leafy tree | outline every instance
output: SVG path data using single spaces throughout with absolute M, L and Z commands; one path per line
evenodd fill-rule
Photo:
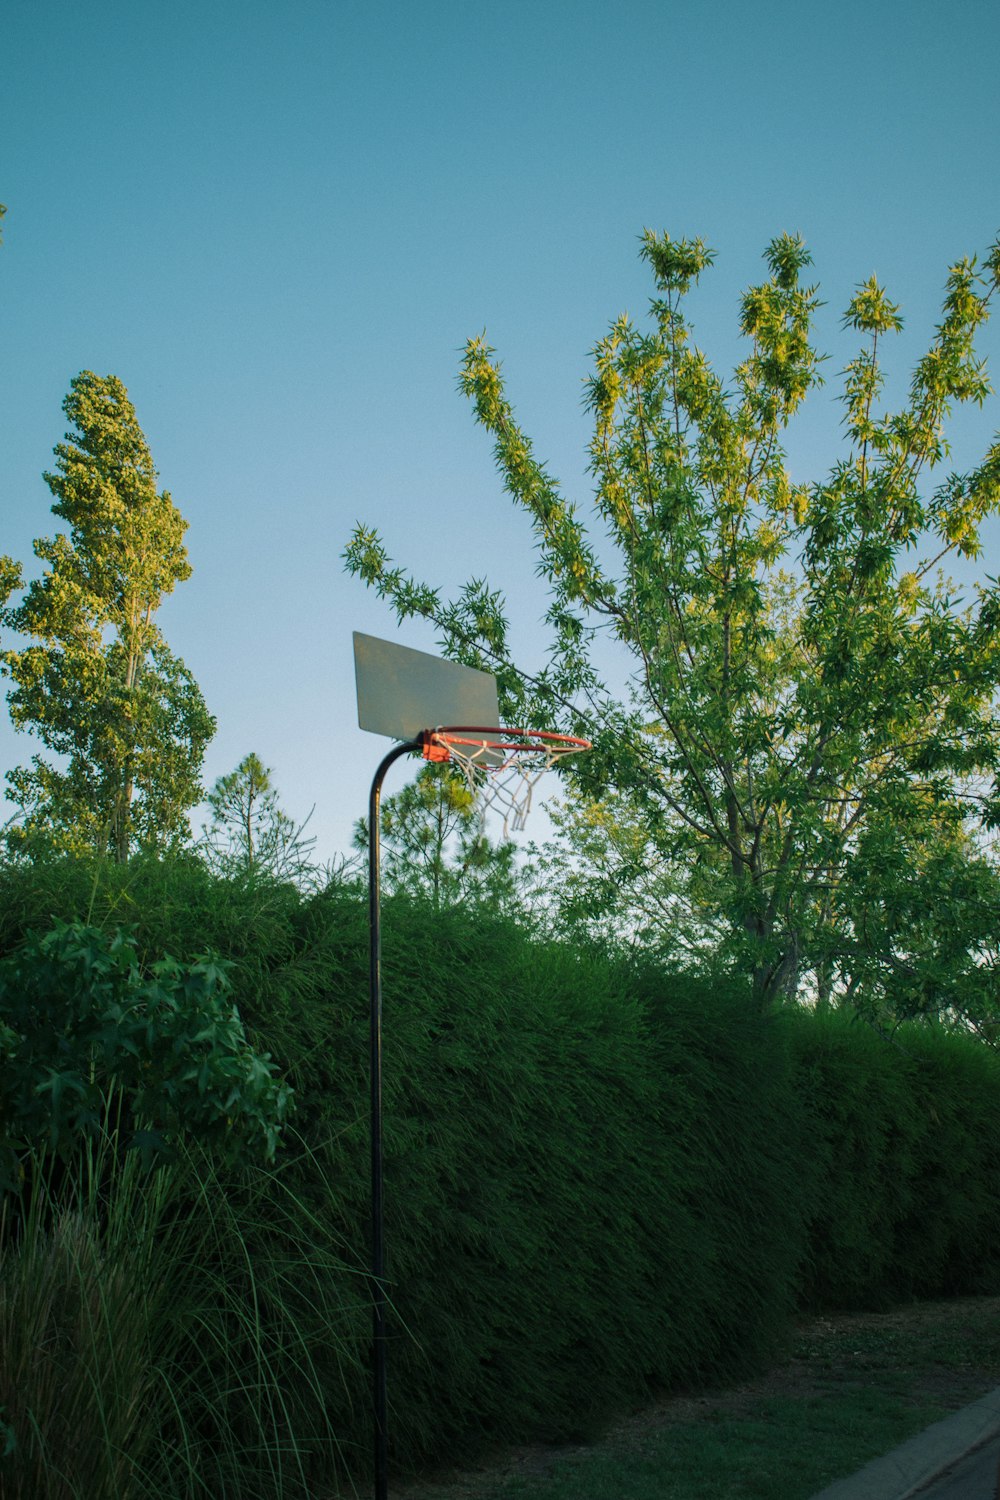
M 316 839 L 303 837 L 306 822 L 299 826 L 280 808 L 270 769 L 265 767 L 257 755 L 251 751 L 230 774 L 217 779 L 207 799 L 213 819 L 200 844 L 200 849 L 211 868 L 226 876 L 266 874 L 280 880 L 300 881 L 313 871 L 311 856 Z
M 846 918 L 841 932 L 828 932 L 828 952 L 818 968 L 822 978 L 835 971 L 842 979 L 845 998 L 858 1000 L 868 1014 L 885 1026 L 913 1016 L 931 1015 L 957 1026 L 972 1029 L 995 1044 L 1000 1022 L 1000 870 L 993 859 L 960 833 L 950 835 L 872 823 L 848 859 L 840 893 L 840 905 Z
M 610 790 L 601 800 L 576 795 L 567 787 L 568 795 L 547 804 L 555 835 L 540 846 L 528 845 L 523 897 L 555 929 L 570 941 L 583 939 L 606 948 L 645 949 L 668 955 L 672 964 L 702 969 L 726 944 L 726 922 L 716 907 L 718 885 L 713 874 L 702 880 L 699 869 L 683 869 L 651 842 L 647 825 L 631 800 Z
M 912 1018 L 933 1017 L 960 1029 L 971 1029 L 995 1046 L 1000 1039 L 1000 873 L 994 853 L 961 831 L 873 822 L 846 859 L 837 897 L 836 920 L 819 927 L 810 956 L 812 997 L 819 1005 L 851 1004 L 883 1031 Z M 672 963 L 704 971 L 728 956 L 731 940 L 699 867 L 684 871 L 658 853 L 626 799 L 611 795 L 600 801 L 572 796 L 549 807 L 557 835 L 538 850 L 531 846 L 523 899 L 538 905 L 550 926 L 570 939 L 597 940 L 602 946 L 665 952 Z
M 725 919 L 730 950 L 751 971 L 762 1005 L 795 988 L 804 967 L 817 964 L 855 920 L 841 893 L 848 863 L 863 858 L 869 830 L 936 829 L 942 836 L 997 817 L 1000 595 L 990 579 L 964 605 L 937 569 L 950 557 L 978 557 L 980 524 L 1000 501 L 1000 444 L 968 473 L 943 476 L 946 419 L 954 402 L 983 403 L 990 389 L 974 340 L 1000 279 L 1000 246 L 950 269 L 941 322 L 899 408 L 882 411 L 882 347 L 901 326 L 900 312 L 874 278 L 857 288 L 844 319 L 863 341 L 842 379 L 847 449 L 825 478 L 795 483 L 781 447 L 783 431 L 820 374 L 811 329 L 818 295 L 802 278 L 811 258 L 799 238 L 782 235 L 766 248 L 767 278 L 744 293 L 739 321 L 747 352 L 727 386 L 692 342 L 685 301 L 714 256 L 704 244 L 646 232 L 641 247 L 657 288 L 646 330 L 622 315 L 596 347 L 586 398 L 594 423 L 590 452 L 597 513 L 611 546 L 598 544 L 538 458 L 516 420 L 493 352 L 480 337 L 467 344 L 460 384 L 492 437 L 505 488 L 530 519 L 549 593 L 549 662 L 533 676 L 518 670 L 510 652 L 504 599 L 483 580 L 472 580 L 453 603 L 393 565 L 377 532 L 359 525 L 346 552 L 347 567 L 393 603 L 400 620 L 416 614 L 435 621 L 449 655 L 497 672 L 503 712 L 513 722 L 586 733 L 595 747 L 568 767 L 578 791 L 598 803 L 613 791 L 654 852 Z M 602 630 L 624 649 L 631 676 L 625 701 L 602 680 L 591 647 Z
M 53 513 L 68 524 L 69 532 L 35 542 L 35 555 L 47 566 L 15 606 L 8 601 L 21 584 L 21 569 L 9 558 L 0 559 L 0 622 L 33 643 L 0 650 L 0 666 L 13 683 L 8 699 L 14 726 L 31 731 L 65 762 L 58 766 L 38 758 L 8 774 L 10 796 L 23 813 L 22 840 L 38 833 L 62 847 L 109 852 L 121 862 L 138 846 L 162 848 L 188 836 L 187 810 L 199 800 L 201 759 L 215 726 L 191 673 L 170 651 L 153 618 L 161 602 L 191 571 L 183 541 L 186 524 L 166 491 L 159 491 L 151 455 L 122 381 L 84 371 L 73 380 L 63 408 L 73 428 L 55 450 L 56 468 L 44 477 L 55 498 Z
M 506 841 L 494 846 L 488 839 L 472 793 L 461 775 L 445 764 L 424 766 L 418 775 L 397 794 L 381 802 L 381 878 L 386 889 L 430 898 L 435 908 L 465 901 L 488 900 L 493 906 L 509 908 L 517 895 L 516 846 Z M 368 819 L 355 823 L 354 848 L 367 851 L 369 844 Z

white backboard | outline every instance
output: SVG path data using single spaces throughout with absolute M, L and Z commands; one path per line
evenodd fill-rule
M 359 632 L 353 632 L 359 725 L 364 730 L 401 741 L 412 740 L 424 730 L 452 724 L 492 728 L 500 726 L 496 681 L 491 674 Z

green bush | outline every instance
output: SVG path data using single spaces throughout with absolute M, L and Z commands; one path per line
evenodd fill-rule
M 805 1153 L 809 1158 L 809 1247 L 802 1271 L 803 1299 L 808 1305 L 847 1308 L 880 1307 L 901 1299 L 995 1291 L 1000 1281 L 1000 1057 L 974 1038 L 915 1024 L 900 1027 L 889 1041 L 847 1013 L 790 1017 L 796 1067 L 794 1084 L 807 1114 Z
M 580 1435 L 627 1401 L 681 1380 L 722 1377 L 760 1361 L 781 1337 L 795 1297 L 792 1276 L 802 1232 L 794 1191 L 795 1123 L 779 1026 L 760 1028 L 747 994 L 672 984 L 604 957 L 531 941 L 510 922 L 441 913 L 396 900 L 386 904 L 384 936 L 387 1265 L 395 1331 L 390 1352 L 393 1454 L 407 1466 L 474 1451 L 491 1442 Z M 364 1256 L 367 1224 L 366 957 L 363 921 L 353 923 L 333 892 L 311 913 L 321 930 L 341 933 L 330 970 L 334 1112 L 340 1119 L 333 1164 L 345 1234 Z M 307 1088 L 293 1072 L 303 1111 Z
M 253 1145 L 267 1159 L 272 1158 L 290 1100 L 288 1088 L 274 1076 L 268 1058 L 252 1051 L 231 998 L 225 964 L 207 957 L 184 964 L 165 956 L 140 973 L 133 937 L 120 930 L 106 934 L 81 922 L 59 922 L 45 935 L 28 937 L 0 960 L 0 1190 L 18 1185 L 22 1155 L 41 1146 L 65 1159 L 73 1155 L 81 1138 L 106 1127 L 112 1098 L 123 1146 L 140 1148 L 147 1157 L 168 1151 L 179 1132 L 188 1132 L 228 1158 Z
M 677 1382 L 718 1381 L 766 1360 L 783 1337 L 796 1304 L 876 1306 L 888 1298 L 997 1288 L 998 1061 L 981 1045 L 927 1031 L 900 1031 L 891 1044 L 841 1017 L 788 1012 L 762 1018 L 739 985 L 695 980 L 534 939 L 515 923 L 391 898 L 384 907 L 386 1238 L 390 1307 L 390 1445 L 393 1463 L 404 1471 L 508 1441 L 577 1437 L 626 1404 Z M 217 1493 L 274 1499 L 367 1470 L 371 1448 L 367 1279 L 369 1195 L 367 925 L 361 893 L 335 886 L 309 898 L 274 883 L 223 881 L 187 861 L 0 869 L 0 954 L 58 916 L 134 933 L 134 960 L 144 974 L 162 954 L 214 953 L 224 962 L 248 1042 L 296 1094 L 294 1123 L 270 1168 L 244 1169 L 204 1154 L 179 1176 L 155 1274 L 182 1307 L 180 1346 L 155 1324 L 149 1345 L 170 1371 L 176 1416 L 162 1422 L 162 1453 L 189 1457 L 161 1469 L 149 1494 L 192 1497 L 199 1464 Z

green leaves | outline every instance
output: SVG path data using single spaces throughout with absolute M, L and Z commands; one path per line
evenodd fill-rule
M 891 302 L 874 275 L 868 281 L 860 286 L 849 304 L 844 317 L 844 326 L 875 334 L 880 334 L 890 331 L 900 332 L 903 324 L 898 305 Z
M 641 238 L 641 257 L 650 264 L 659 287 L 665 292 L 685 295 L 697 281 L 704 270 L 711 266 L 716 255 L 701 239 L 672 241 L 667 234 L 658 235 L 647 228 Z
M 62 848 L 106 850 L 122 861 L 138 846 L 165 848 L 188 835 L 187 810 L 200 799 L 200 766 L 215 724 L 189 671 L 171 652 L 152 619 L 163 597 L 192 572 L 183 543 L 186 523 L 166 492 L 158 492 L 152 458 L 121 380 L 84 372 L 75 378 L 63 407 L 74 429 L 56 449 L 57 468 L 44 476 L 55 498 L 52 512 L 69 524 L 69 532 L 35 542 L 36 556 L 48 566 L 15 607 L 7 602 L 20 583 L 20 570 L 8 559 L 0 559 L 0 623 L 38 644 L 0 649 L 0 664 L 14 684 L 8 698 L 14 727 L 34 732 L 46 747 L 68 762 L 62 769 L 38 759 L 8 776 L 12 796 L 24 813 L 14 840 L 41 835 Z
M 584 396 L 594 424 L 589 450 L 597 525 L 611 543 L 599 548 L 579 510 L 565 498 L 519 425 L 495 354 L 483 335 L 468 341 L 459 383 L 491 437 L 504 488 L 528 519 L 549 593 L 549 661 L 531 676 L 519 672 L 509 650 L 505 601 L 485 580 L 473 580 L 452 603 L 396 567 L 377 531 L 359 526 L 345 555 L 348 567 L 393 603 L 400 620 L 417 613 L 434 621 L 449 655 L 497 672 L 503 713 L 532 726 L 586 735 L 595 749 L 566 768 L 583 812 L 566 823 L 572 856 L 595 860 L 593 897 L 603 915 L 613 887 L 621 902 L 619 926 L 627 928 L 633 889 L 675 942 L 684 911 L 694 932 L 730 927 L 724 948 L 752 969 L 762 1004 L 801 983 L 851 985 L 846 969 L 830 978 L 828 937 L 835 930 L 847 944 L 859 918 L 843 891 L 847 870 L 871 825 L 890 818 L 904 840 L 935 808 L 938 829 L 964 823 L 969 836 L 992 808 L 987 789 L 1000 774 L 1000 653 L 990 644 L 998 604 L 992 584 L 963 607 L 933 578 L 948 554 L 976 557 L 982 520 L 1000 509 L 1000 459 L 996 443 L 972 472 L 928 482 L 947 452 L 944 425 L 952 402 L 984 402 L 990 388 L 974 343 L 1000 275 L 1000 248 L 950 269 L 941 319 L 900 411 L 880 412 L 879 340 L 903 326 L 900 310 L 874 276 L 855 290 L 843 320 L 866 340 L 843 374 L 848 451 L 810 485 L 791 478 L 782 448 L 783 432 L 821 373 L 812 327 L 821 305 L 816 288 L 802 283 L 812 259 L 798 235 L 778 235 L 765 250 L 768 278 L 746 290 L 739 317 L 748 352 L 727 383 L 693 342 L 683 303 L 714 258 L 704 244 L 645 231 L 641 251 L 656 284 L 646 328 L 619 316 L 596 346 Z M 599 630 L 619 643 L 630 688 L 623 702 L 604 686 L 591 648 Z M 645 831 L 646 859 L 630 846 L 635 828 Z M 642 880 L 624 878 L 642 864 Z
M 744 394 L 743 420 L 770 428 L 784 426 L 809 389 L 818 382 L 818 357 L 810 341 L 811 320 L 819 305 L 814 289 L 799 286 L 799 272 L 812 262 L 800 238 L 785 235 L 771 242 L 764 256 L 773 275 L 767 283 L 749 290 L 742 299 L 741 332 L 754 340 L 754 353 L 737 371 Z
M 274 1076 L 268 1057 L 253 1053 L 230 995 L 227 964 L 206 956 L 185 965 L 168 956 L 141 971 L 134 939 L 121 929 L 110 935 L 76 922 L 56 924 L 49 933 L 28 940 L 0 963 L 0 1156 L 7 1186 L 16 1185 L 19 1153 L 39 1146 L 68 1159 L 84 1136 L 95 1135 L 115 1108 L 122 1128 L 122 1104 L 112 1104 L 120 1092 L 129 1124 L 125 1142 L 149 1155 L 162 1154 L 186 1132 L 231 1158 L 247 1153 L 272 1158 L 292 1100 L 289 1089 Z
M 5 606 L 11 594 L 22 586 L 22 574 L 20 565 L 7 556 L 1 556 L 0 561 L 0 607 Z

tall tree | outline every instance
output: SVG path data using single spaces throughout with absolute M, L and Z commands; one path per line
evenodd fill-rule
M 233 771 L 217 779 L 207 798 L 211 819 L 199 847 L 208 864 L 222 875 L 251 877 L 262 874 L 281 880 L 300 882 L 316 873 L 312 858 L 315 839 L 303 836 L 306 823 L 297 824 L 280 806 L 271 770 L 252 752 L 245 756 Z
M 188 835 L 187 812 L 201 797 L 200 772 L 204 751 L 215 726 L 191 673 L 170 651 L 153 617 L 164 597 L 191 573 L 183 538 L 187 525 L 166 491 L 160 491 L 148 446 L 122 381 L 84 371 L 73 380 L 63 407 L 72 428 L 55 450 L 56 470 L 43 476 L 55 499 L 52 510 L 70 529 L 34 543 L 35 554 L 46 566 L 15 606 L 8 601 L 21 584 L 21 569 L 9 558 L 0 559 L 0 623 L 31 642 L 21 647 L 3 643 L 0 665 L 14 685 L 7 696 L 14 726 L 34 733 L 63 763 L 54 765 L 38 757 L 8 774 L 9 793 L 24 815 L 18 834 L 41 833 L 63 847 L 108 852 L 123 862 L 137 846 L 163 848 Z
M 788 990 L 851 925 L 840 896 L 848 862 L 859 858 L 869 829 L 936 827 L 945 832 L 997 817 L 1000 595 L 988 579 L 963 606 L 937 571 L 949 556 L 977 557 L 981 520 L 1000 506 L 1000 444 L 969 472 L 933 482 L 948 453 L 944 425 L 953 402 L 983 402 L 990 390 L 974 341 L 1000 279 L 1000 242 L 985 258 L 959 261 L 949 274 L 941 322 L 898 411 L 880 411 L 882 346 L 901 325 L 900 312 L 874 278 L 856 289 L 844 320 L 864 341 L 843 375 L 847 452 L 814 484 L 794 483 L 782 452 L 782 432 L 819 376 L 811 329 L 818 296 L 801 278 L 811 259 L 798 237 L 780 236 L 765 251 L 769 276 L 742 298 L 740 325 L 748 350 L 727 386 L 692 342 L 684 302 L 714 257 L 704 244 L 646 232 L 641 247 L 657 287 L 646 331 L 623 315 L 597 345 L 586 392 L 595 427 L 589 453 L 598 515 L 616 556 L 611 568 L 517 423 L 493 352 L 481 338 L 467 344 L 461 385 L 494 442 L 504 486 L 533 525 L 541 570 L 550 583 L 551 652 L 547 666 L 529 677 L 512 660 L 504 600 L 482 580 L 472 580 L 453 603 L 391 564 L 378 532 L 359 525 L 346 552 L 347 567 L 392 601 L 400 619 L 419 614 L 436 622 L 449 655 L 496 671 L 507 721 L 585 733 L 596 747 L 567 770 L 581 792 L 599 801 L 613 788 L 660 857 L 708 889 L 763 1004 Z M 603 683 L 591 648 L 597 631 L 611 632 L 631 665 L 631 691 L 625 702 Z

